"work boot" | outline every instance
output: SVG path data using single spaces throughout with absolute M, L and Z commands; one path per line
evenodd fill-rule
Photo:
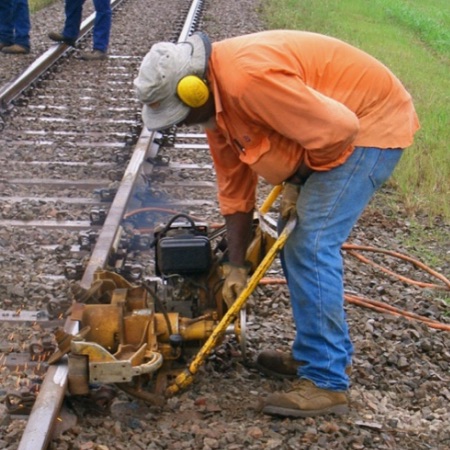
M 21 45 L 17 44 L 16 44 L 8 46 L 4 46 L 1 50 L 3 53 L 12 54 L 26 54 L 30 53 L 30 49 Z
M 301 362 L 295 360 L 290 353 L 282 352 L 274 350 L 265 350 L 257 355 L 256 366 L 261 372 L 269 376 L 282 379 L 293 379 L 298 377 L 298 368 L 301 364 Z
M 7 43 L 0 42 L 0 51 L 5 47 L 10 46 L 10 44 L 5 44 Z
M 107 58 L 107 53 L 99 50 L 94 50 L 91 52 L 81 52 L 80 57 L 84 60 L 103 60 Z
M 282 352 L 274 350 L 264 350 L 257 356 L 256 365 L 259 370 L 266 375 L 281 379 L 293 379 L 298 378 L 298 369 L 300 365 L 304 364 L 303 362 L 295 360 L 290 353 Z M 352 372 L 352 366 L 347 366 L 345 371 L 348 376 L 350 376 Z
M 64 43 L 70 46 L 75 47 L 76 43 L 76 39 L 66 38 L 63 34 L 56 32 L 48 32 L 48 37 L 52 40 L 59 43 Z
M 288 417 L 310 417 L 329 414 L 333 413 L 339 415 L 348 413 L 348 403 L 346 391 L 333 391 L 317 387 L 312 381 L 305 379 L 301 379 L 294 383 L 293 389 L 286 393 L 276 393 L 269 395 L 265 401 L 263 409 L 264 414 Z

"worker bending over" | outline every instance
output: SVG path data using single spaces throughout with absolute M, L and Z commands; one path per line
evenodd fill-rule
M 282 262 L 289 289 L 296 333 L 291 352 L 283 353 L 270 349 L 259 354 L 257 362 L 262 371 L 283 377 L 297 377 L 290 392 L 270 394 L 265 400 L 264 413 L 295 417 L 348 412 L 347 396 L 353 351 L 344 309 L 343 263 L 340 251 L 353 226 L 375 192 L 391 175 L 405 148 L 411 145 L 419 124 L 410 94 L 390 70 L 370 55 L 338 39 L 310 32 L 294 31 L 266 31 L 211 43 L 206 35 L 198 32 L 179 44 L 164 42 L 155 44 L 143 60 L 135 85 L 138 98 L 144 104 L 142 116 L 148 130 L 158 130 L 181 124 L 201 124 L 205 126 L 217 178 L 220 209 L 226 221 L 229 259 L 224 265 L 223 299 L 230 305 L 246 285 L 248 272 L 245 256 L 250 237 L 259 175 L 272 185 L 285 184 L 280 213 L 283 221 L 296 212 L 298 221 L 282 252 Z

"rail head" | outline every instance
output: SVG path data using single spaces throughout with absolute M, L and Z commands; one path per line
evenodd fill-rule
M 140 174 L 141 168 L 150 151 L 154 149 L 153 144 L 156 132 L 149 133 L 146 129 L 141 133 L 119 188 L 110 209 L 104 225 L 100 233 L 80 283 L 81 287 L 88 288 L 91 284 L 96 270 L 105 267 L 112 248 L 120 229 L 120 225 L 125 214 L 127 205 Z M 47 448 L 51 438 L 51 431 L 61 407 L 68 381 L 68 369 L 67 364 L 64 360 L 50 367 L 46 374 L 38 396 L 31 412 L 18 449 L 23 450 L 38 450 Z M 78 323 L 67 318 L 63 329 L 68 333 L 78 334 Z
M 51 67 L 55 64 L 58 59 L 71 50 L 67 44 L 62 43 L 54 45 L 41 55 L 24 71 L 9 84 L 0 89 L 0 114 L 8 111 L 12 102 L 18 97 L 38 79 Z M 83 21 L 80 27 L 79 40 L 92 29 L 95 21 L 95 13 L 93 13 Z M 125 0 L 112 0 L 111 5 L 113 9 Z
M 81 287 L 88 288 L 91 284 L 96 270 L 105 266 L 112 247 L 120 230 L 120 224 L 124 216 L 127 204 L 140 173 L 141 166 L 150 153 L 156 149 L 154 141 L 159 133 L 155 132 L 150 132 L 144 128 L 139 138 L 114 200 L 110 208 L 104 225 L 100 233 L 80 283 Z M 68 367 L 64 357 L 61 362 L 51 367 L 46 374 L 38 396 L 31 412 L 19 445 L 18 450 L 45 450 L 51 442 L 54 425 L 61 408 L 68 382 Z M 180 35 L 180 41 L 189 36 L 197 20 L 204 2 L 200 0 L 193 0 L 183 30 Z M 64 326 L 65 331 L 71 334 L 75 334 L 79 331 L 77 322 L 67 319 Z M 124 0 L 114 0 L 111 6 L 115 6 Z

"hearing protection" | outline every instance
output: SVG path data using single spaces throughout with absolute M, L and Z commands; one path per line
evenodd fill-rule
M 188 106 L 193 108 L 197 108 L 203 106 L 207 101 L 209 97 L 209 90 L 206 82 L 199 77 L 195 75 L 189 75 L 184 77 L 178 82 L 177 87 L 177 94 L 181 101 Z

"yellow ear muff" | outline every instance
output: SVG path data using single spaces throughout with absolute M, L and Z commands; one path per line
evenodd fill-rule
M 193 108 L 197 108 L 203 106 L 207 101 L 209 97 L 209 91 L 208 87 L 205 82 L 197 76 L 193 75 L 188 75 L 180 80 L 177 86 L 177 93 L 180 99 L 188 106 Z

